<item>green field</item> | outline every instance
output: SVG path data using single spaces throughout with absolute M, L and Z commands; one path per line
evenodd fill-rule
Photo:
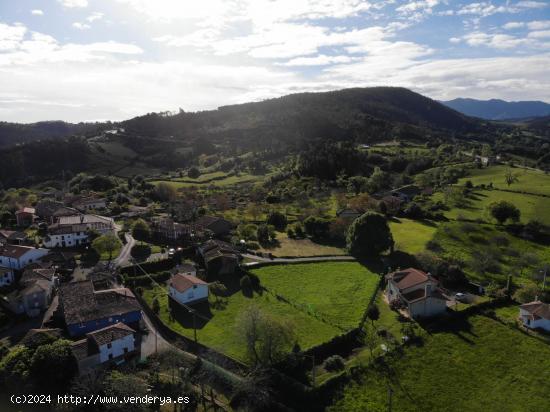
M 463 262 L 462 268 L 471 278 L 479 280 L 495 280 L 504 282 L 509 274 L 514 275 L 520 275 L 519 270 L 524 275 L 528 276 L 538 265 L 531 265 L 521 268 L 521 261 L 527 254 L 538 257 L 540 263 L 550 261 L 550 248 L 525 239 L 513 236 L 491 225 L 483 225 L 467 222 L 449 222 L 441 224 L 432 241 L 438 246 L 437 254 Z M 485 274 L 474 273 L 475 254 L 479 252 L 493 254 L 496 268 L 488 270 Z
M 261 175 L 242 174 L 238 176 L 235 175 L 217 180 L 208 179 L 203 177 L 201 180 L 202 176 L 195 180 L 186 178 L 171 180 L 154 180 L 149 183 L 156 184 L 163 182 L 168 183 L 177 189 L 185 187 L 200 186 L 207 186 L 211 185 L 218 186 L 228 186 L 245 183 L 249 183 L 262 181 L 265 177 Z M 221 172 L 215 172 L 209 175 L 216 175 Z
M 285 233 L 277 232 L 277 244 L 272 247 L 268 246 L 261 247 L 259 250 L 263 252 L 269 252 L 278 257 L 296 257 L 340 255 L 346 255 L 346 251 L 342 248 L 320 244 L 316 243 L 309 239 L 289 239 L 286 233 Z
M 422 222 L 404 218 L 390 220 L 389 224 L 395 243 L 395 249 L 403 251 L 411 254 L 415 254 L 424 250 L 427 242 L 431 240 L 437 230 L 437 226 L 431 222 Z
M 475 190 L 466 200 L 465 207 L 455 207 L 445 213 L 445 216 L 452 219 L 456 219 L 461 217 L 473 220 L 480 219 L 486 221 L 492 221 L 487 211 L 487 206 L 494 202 L 504 200 L 513 203 L 520 210 L 521 214 L 520 220 L 525 223 L 533 219 L 538 220 L 550 226 L 550 198 L 534 195 L 507 192 L 495 190 Z M 438 192 L 433 197 L 435 201 L 444 199 L 442 193 Z
M 332 322 L 345 329 L 351 329 L 357 326 L 379 282 L 379 276 L 358 263 L 354 262 L 325 262 L 317 263 L 268 266 L 252 271 L 260 278 L 261 285 L 273 292 L 283 296 L 294 304 L 302 305 L 310 311 L 321 315 Z
M 215 298 L 211 297 L 209 308 L 204 305 L 197 307 L 202 315 L 210 318 L 209 322 L 199 321 L 197 335 L 199 342 L 242 361 L 246 361 L 246 356 L 244 343 L 235 326 L 240 313 L 251 305 L 256 305 L 269 314 L 291 321 L 295 328 L 297 340 L 301 347 L 305 349 L 328 340 L 342 332 L 338 328 L 322 322 L 311 316 L 294 308 L 290 305 L 279 301 L 270 294 L 265 293 L 261 295 L 254 293 L 253 297 L 247 297 L 241 291 L 237 291 L 229 297 L 225 299 L 226 305 L 217 309 L 213 305 Z M 160 317 L 166 325 L 175 331 L 189 338 L 193 338 L 192 318 L 181 311 L 175 315 L 175 320 L 171 320 L 168 309 L 168 297 L 159 288 L 144 290 L 143 297 L 150 306 L 154 296 L 159 296 L 160 306 Z
M 345 387 L 343 395 L 328 411 L 332 412 L 361 411 L 387 411 L 388 382 L 393 391 L 392 406 L 394 412 L 454 411 L 497 411 L 501 412 L 524 411 L 550 411 L 550 382 L 547 377 L 550 366 L 550 346 L 489 318 L 479 315 L 464 319 L 457 318 L 444 323 L 445 329 L 426 337 L 423 346 L 407 348 L 404 355 L 387 356 L 387 361 L 390 377 L 380 369 L 368 368 L 358 380 Z
M 531 170 L 519 168 L 510 168 L 509 166 L 499 165 L 483 169 L 472 169 L 469 176 L 459 180 L 459 184 L 463 185 L 465 181 L 470 180 L 475 185 L 485 184 L 486 185 L 492 183 L 494 188 L 523 192 L 550 195 L 550 176 L 541 171 Z M 508 186 L 505 181 L 505 174 L 509 169 L 517 176 L 518 181 Z

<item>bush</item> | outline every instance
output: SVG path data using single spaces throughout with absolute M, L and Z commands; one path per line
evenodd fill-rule
M 292 228 L 288 228 L 287 230 L 287 234 L 288 238 L 292 239 L 293 238 L 295 237 L 295 233 L 293 229 Z
M 274 226 L 277 230 L 282 231 L 286 228 L 287 224 L 287 219 L 286 215 L 280 212 L 276 211 L 272 211 L 269 215 L 267 219 L 267 224 L 270 225 Z
M 344 369 L 345 367 L 345 363 L 343 358 L 339 355 L 333 355 L 326 359 L 323 364 L 324 369 L 330 372 L 340 371 Z
M 160 310 L 160 305 L 159 301 L 157 297 L 155 297 L 152 302 L 152 309 L 155 314 L 159 314 Z
M 197 179 L 200 175 L 201 174 L 198 168 L 196 167 L 191 167 L 188 172 L 188 177 L 192 178 L 193 179 Z
M 252 282 L 250 276 L 248 275 L 244 275 L 240 280 L 240 285 L 241 289 L 246 290 L 250 290 L 252 286 Z
M 131 252 L 130 252 L 132 257 L 138 260 L 146 260 L 151 254 L 151 249 L 149 245 L 145 245 L 137 244 L 132 247 Z

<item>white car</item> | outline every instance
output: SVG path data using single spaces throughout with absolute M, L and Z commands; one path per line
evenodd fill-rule
M 175 249 L 171 248 L 168 250 L 168 256 L 174 256 L 175 252 Z
M 464 293 L 460 293 L 460 292 L 455 294 L 455 300 L 460 301 L 466 300 L 466 295 Z

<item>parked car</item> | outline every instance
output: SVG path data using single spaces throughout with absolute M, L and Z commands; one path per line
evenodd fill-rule
M 466 294 L 459 292 L 455 294 L 455 300 L 463 302 L 464 300 L 465 302 L 467 298 Z

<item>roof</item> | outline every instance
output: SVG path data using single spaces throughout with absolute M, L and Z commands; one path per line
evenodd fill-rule
M 80 360 L 85 359 L 89 354 L 88 345 L 88 341 L 87 339 L 84 339 L 71 343 L 71 349 L 76 359 Z
M 200 285 L 208 285 L 208 283 L 202 280 L 195 276 L 186 274 L 179 273 L 173 276 L 172 276 L 170 280 L 169 285 L 176 289 L 179 292 L 183 292 L 195 286 Z
M 35 214 L 35 208 L 29 207 L 23 207 L 23 208 L 17 211 L 16 210 L 16 214 L 24 213 L 29 214 Z
M 27 253 L 33 250 L 36 250 L 36 248 L 27 246 L 9 245 L 0 246 L 0 256 L 18 259 L 25 255 Z
M 216 234 L 222 234 L 230 232 L 233 227 L 233 224 L 224 218 L 204 215 L 200 217 L 194 222 L 195 226 L 207 228 Z
M 97 346 L 101 346 L 112 342 L 116 340 L 121 339 L 129 335 L 133 335 L 135 332 L 133 329 L 123 323 L 118 323 L 99 330 L 87 334 L 87 336 L 97 344 Z
M 392 193 L 400 193 L 410 197 L 410 196 L 414 196 L 418 195 L 422 191 L 418 186 L 412 185 L 408 185 L 393 190 Z
M 83 232 L 87 231 L 87 226 L 84 224 L 64 225 L 54 224 L 50 226 L 49 225 L 48 231 L 50 235 L 59 235 Z
M 62 206 L 53 212 L 54 217 L 70 216 L 80 213 L 76 209 L 65 206 Z
M 525 310 L 535 317 L 542 318 L 550 320 L 550 305 L 537 300 L 532 302 L 527 303 L 520 306 L 521 309 Z
M 54 215 L 54 213 L 64 206 L 63 203 L 51 200 L 42 200 L 36 204 L 35 211 L 36 209 L 36 214 L 42 217 L 50 217 Z
M 69 225 L 84 224 L 101 223 L 109 225 L 112 225 L 114 222 L 112 218 L 91 214 L 76 214 L 78 215 L 62 216 L 59 219 L 59 225 Z
M 25 239 L 27 236 L 24 232 L 7 230 L 0 230 L 0 237 L 2 237 L 9 240 L 20 239 Z
M 425 288 L 420 288 L 401 295 L 408 303 L 412 303 L 416 301 L 422 300 L 428 297 L 434 298 L 442 300 L 447 300 L 438 288 L 431 291 L 427 296 Z
M 31 269 L 26 269 L 23 273 L 22 278 L 21 276 L 20 282 L 28 282 L 34 280 L 44 280 L 51 281 L 55 275 L 56 271 L 55 268 L 33 268 Z
M 401 290 L 407 289 L 414 286 L 425 282 L 429 280 L 436 281 L 428 274 L 427 274 L 421 270 L 413 268 L 408 268 L 406 269 L 397 271 L 386 275 L 386 279 L 390 280 Z
M 239 259 L 239 252 L 229 243 L 217 240 L 209 240 L 202 245 L 201 244 L 200 251 L 206 263 L 214 259 L 221 257 L 229 257 Z
M 77 200 L 73 202 L 73 205 L 81 205 L 88 204 L 101 203 L 105 203 L 107 199 L 103 198 L 97 198 L 91 197 L 93 198 L 85 198 Z
M 196 266 L 192 264 L 188 263 L 183 263 L 177 267 L 179 273 L 183 273 L 196 272 Z
M 73 282 L 62 285 L 59 289 L 59 293 L 60 305 L 64 314 L 65 321 L 68 325 L 95 320 L 137 311 L 141 309 L 134 296 L 128 289 L 113 289 L 94 292 L 92 281 L 88 281 Z

